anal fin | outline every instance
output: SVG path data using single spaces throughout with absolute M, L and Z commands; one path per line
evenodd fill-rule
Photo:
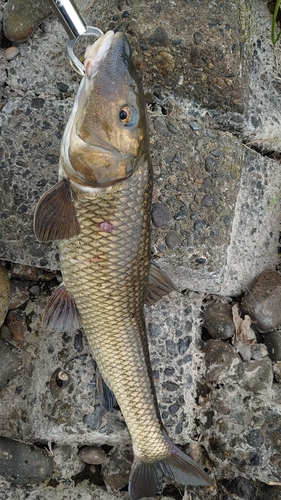
M 75 330 L 81 328 L 81 319 L 76 305 L 74 301 L 65 287 L 63 283 L 53 292 L 48 301 L 43 314 L 42 321 L 44 328 L 48 330 Z
M 147 289 L 146 292 L 145 301 L 147 305 L 152 305 L 159 300 L 164 296 L 174 291 L 181 293 L 181 291 L 172 281 L 166 273 L 162 270 L 160 268 L 153 260 L 150 264 L 150 269 Z
M 74 205 L 71 196 L 71 191 L 68 179 L 63 179 L 47 191 L 40 199 L 37 205 L 34 216 L 34 231 L 36 238 L 40 241 L 51 241 L 63 239 L 68 239 L 80 233 L 80 228 L 76 217 Z

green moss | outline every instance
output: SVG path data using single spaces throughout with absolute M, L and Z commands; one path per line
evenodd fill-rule
M 253 14 L 252 12 L 253 8 L 253 4 L 252 0 L 240 1 L 240 20 L 241 40 L 246 46 L 247 55 L 251 57 L 253 51 L 252 46 L 252 39 L 254 31 L 253 20 Z
M 241 175 L 241 169 L 239 165 L 233 164 L 227 164 L 226 167 L 228 172 L 231 174 L 232 178 L 234 178 L 239 179 Z

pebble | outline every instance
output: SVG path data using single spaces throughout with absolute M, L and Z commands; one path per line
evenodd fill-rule
M 205 195 L 202 200 L 202 205 L 205 207 L 210 208 L 213 204 L 214 203 L 212 198 L 210 196 L 206 195 Z
M 12 338 L 12 334 L 8 326 L 4 324 L 1 328 L 0 331 L 0 336 L 2 339 L 8 341 L 6 342 L 11 342 Z
M 14 484 L 25 485 L 39 483 L 43 481 L 53 473 L 53 459 L 46 451 L 31 445 L 5 437 L 0 437 L 0 475 Z
M 19 53 L 19 49 L 16 47 L 8 47 L 4 52 L 4 54 L 7 60 L 9 61 L 14 59 Z
M 245 369 L 245 376 L 241 384 L 242 388 L 248 391 L 256 393 L 269 391 L 271 389 L 273 380 L 273 371 L 272 364 L 269 358 L 267 357 L 260 360 L 251 360 L 244 363 Z
M 31 266 L 19 264 L 17 263 L 12 263 L 10 271 L 13 277 L 29 280 L 37 280 L 39 277 L 39 269 Z
M 149 40 L 150 44 L 154 46 L 164 46 L 168 45 L 169 41 L 168 35 L 164 28 L 162 26 L 158 26 L 155 30 L 153 34 L 151 36 Z
M 79 451 L 79 456 L 81 460 L 88 464 L 95 465 L 102 464 L 106 458 L 106 454 L 102 448 L 95 446 L 86 446 Z
M 246 292 L 242 300 L 241 305 L 242 312 L 249 315 L 251 317 L 252 321 L 260 332 L 265 333 L 272 331 L 281 324 L 281 310 L 280 306 L 281 298 L 281 275 L 272 270 L 264 270 L 254 281 L 250 287 L 248 292 Z
M 40 292 L 40 287 L 37 285 L 33 285 L 29 290 L 30 294 L 34 296 L 38 296 Z
M 157 202 L 153 204 L 152 211 L 152 218 L 153 222 L 156 227 L 162 227 L 167 225 L 172 219 L 172 215 L 170 211 L 167 207 L 162 204 L 158 202 Z
M 273 364 L 274 380 L 275 378 L 276 382 L 281 383 L 281 361 L 277 361 L 277 362 Z
M 193 121 L 189 122 L 189 124 L 190 128 L 194 131 L 197 131 L 202 129 L 202 126 L 196 121 Z
M 274 361 L 280 361 L 281 359 L 281 331 L 273 331 L 275 332 L 268 333 L 265 337 L 265 344 L 268 350 L 269 357 Z
M 203 39 L 203 35 L 199 32 L 195 32 L 193 36 L 193 39 L 195 44 L 199 44 L 201 43 Z
M 53 13 L 53 11 L 49 3 L 44 0 L 8 0 L 4 8 L 3 25 L 4 35 L 10 40 L 16 42 L 22 42 L 28 39 L 42 21 Z
M 204 324 L 210 335 L 211 336 L 216 339 L 226 339 L 230 338 L 234 335 L 235 331 L 233 320 L 232 311 L 232 305 L 226 304 L 219 302 L 212 302 L 206 306 L 204 313 Z
M 230 344 L 221 340 L 214 340 L 212 339 L 207 341 L 203 347 L 203 351 L 205 354 L 205 362 L 206 368 L 205 377 L 207 382 L 213 383 L 213 382 L 217 383 L 223 381 L 226 377 L 230 377 L 232 379 L 238 380 L 242 379 L 245 370 L 244 365 L 238 355 Z
M 266 356 L 268 355 L 268 350 L 266 346 L 267 345 L 255 343 L 251 348 L 251 358 L 255 360 L 261 359 Z
M 131 466 L 130 457 L 125 455 L 125 453 L 117 448 L 115 448 L 107 455 L 107 459 L 102 465 L 102 473 L 104 482 L 111 490 L 116 491 L 121 489 L 127 485 L 129 478 Z
M 5 319 L 7 313 L 10 300 L 10 281 L 9 279 L 8 272 L 5 266 L 0 265 L 0 326 L 2 325 Z
M 248 478 L 240 477 L 239 476 L 231 480 L 227 480 L 223 481 L 223 483 L 226 488 L 229 492 L 233 493 L 239 497 L 239 499 L 248 500 L 256 500 L 257 498 L 256 493 L 257 495 L 257 487 L 252 481 L 247 479 Z
M 216 165 L 216 161 L 211 157 L 207 157 L 205 161 L 205 170 L 208 172 L 212 172 L 214 169 Z
M 17 374 L 21 366 L 21 358 L 20 354 L 16 348 L 12 345 L 5 341 L 0 338 L 0 361 L 1 359 L 0 368 L 0 388 L 6 386 Z
M 10 329 L 12 333 L 12 341 L 17 347 L 21 347 L 24 341 L 24 338 L 27 331 L 26 319 L 26 315 L 25 312 L 20 309 L 14 309 L 9 312 L 7 316 L 7 324 Z
M 176 248 L 180 241 L 180 236 L 177 232 L 173 231 L 171 231 L 166 235 L 165 239 L 166 245 L 171 249 Z
M 9 306 L 9 309 L 16 309 L 21 306 L 25 304 L 29 299 L 29 294 L 27 289 L 26 284 L 21 281 L 12 279 L 11 282 L 11 298 Z
M 163 117 L 157 117 L 154 121 L 154 127 L 155 131 L 166 137 L 170 134 L 169 133 L 166 122 Z

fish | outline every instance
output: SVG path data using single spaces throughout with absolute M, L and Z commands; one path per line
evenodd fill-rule
M 102 378 L 113 393 L 122 412 L 132 440 L 134 457 L 130 474 L 128 490 L 132 500 L 153 496 L 161 491 L 163 476 L 169 477 L 181 485 L 206 486 L 212 484 L 209 476 L 196 462 L 174 445 L 168 436 L 161 419 L 154 386 L 144 314 L 144 301 L 151 303 L 173 290 L 179 291 L 168 277 L 150 258 L 150 218 L 153 182 L 145 99 L 140 79 L 133 64 L 130 46 L 124 33 L 109 31 L 86 49 L 84 64 L 85 70 L 62 140 L 59 167 L 59 182 L 42 196 L 35 210 L 34 231 L 39 241 L 58 241 L 63 282 L 50 298 L 44 313 L 43 322 L 46 328 L 71 329 L 82 326 Z

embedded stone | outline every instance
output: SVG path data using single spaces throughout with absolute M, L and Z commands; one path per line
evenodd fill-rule
M 208 340 L 203 347 L 203 351 L 205 354 L 205 360 L 206 368 L 205 377 L 207 382 L 213 382 L 217 383 L 224 380 L 228 377 L 240 380 L 244 373 L 244 367 L 240 358 L 231 345 L 226 342 L 218 340 Z
M 152 210 L 152 220 L 156 227 L 162 227 L 167 225 L 172 219 L 172 215 L 169 209 L 161 203 L 158 202 L 153 205 Z
M 7 313 L 10 300 L 10 281 L 9 279 L 8 272 L 5 266 L 0 265 L 0 326 L 2 325 L 5 319 Z
M 119 449 L 120 448 L 115 448 L 108 453 L 106 461 L 103 462 L 102 467 L 102 471 L 103 479 L 106 485 L 111 489 L 116 491 L 122 489 L 128 482 L 130 473 L 131 465 L 130 456 L 129 452 L 124 451 Z
M 95 446 L 86 446 L 79 451 L 79 456 L 81 460 L 88 464 L 97 465 L 103 463 L 106 457 L 106 454 L 102 448 Z
M 12 339 L 16 346 L 21 347 L 24 341 L 24 338 L 27 331 L 26 319 L 26 315 L 25 312 L 20 309 L 14 309 L 9 312 L 7 318 L 7 324 L 10 329 L 12 333 Z
M 51 15 L 53 11 L 50 4 L 44 0 L 8 0 L 4 10 L 3 24 L 4 34 L 9 40 L 17 42 L 22 42 L 28 39 L 41 22 L 46 18 Z
M 0 475 L 3 476 L 6 480 L 18 485 L 25 485 L 39 483 L 43 481 L 53 473 L 53 459 L 46 451 L 37 447 L 6 437 L 0 437 Z
M 17 374 L 21 366 L 21 358 L 20 354 L 16 348 L 12 345 L 4 340 L 0 339 L 0 388 L 6 386 Z
M 260 332 L 265 333 L 275 330 L 281 323 L 281 310 L 280 306 L 281 298 L 281 275 L 275 271 L 268 269 L 265 270 L 255 279 L 248 292 L 246 292 L 242 300 L 241 305 L 242 312 L 249 315 L 253 323 L 258 329 Z
M 268 333 L 265 337 L 265 344 L 268 350 L 268 354 L 270 358 L 274 361 L 280 361 L 281 359 L 281 331 L 276 331 Z
M 273 378 L 273 371 L 272 364 L 269 358 L 267 357 L 260 360 L 251 360 L 244 363 L 245 367 L 245 377 L 241 382 L 241 386 L 247 391 L 257 393 L 270 390 L 272 386 Z
M 234 335 L 235 331 L 233 320 L 232 311 L 232 307 L 228 304 L 224 304 L 220 302 L 214 302 L 207 305 L 204 314 L 204 324 L 209 333 L 213 338 L 218 339 L 225 339 L 230 338 Z

